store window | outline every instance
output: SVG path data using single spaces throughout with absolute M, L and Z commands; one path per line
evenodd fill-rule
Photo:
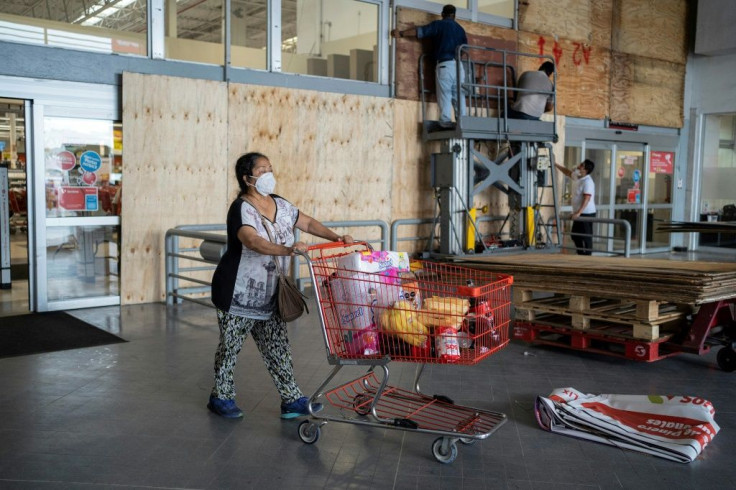
M 715 220 L 724 213 L 724 207 L 736 204 L 736 152 L 736 115 L 732 114 L 722 115 L 706 116 L 706 123 L 701 192 L 701 214 L 712 216 L 711 220 Z
M 700 197 L 700 221 L 715 221 L 736 222 L 736 164 L 736 114 L 707 115 L 705 118 Z M 736 235 L 723 233 L 699 233 L 699 245 L 736 248 Z
M 373 82 L 378 81 L 378 32 L 379 4 L 350 0 L 300 0 L 282 2 L 282 72 L 297 73 Z
M 146 55 L 147 43 L 147 0 L 56 0 L 54 1 L 34 2 L 10 1 L 0 2 L 0 41 L 18 42 L 28 44 L 36 44 L 95 52 L 138 55 Z
M 166 0 L 164 8 L 165 58 L 172 59 L 220 65 L 224 65 L 224 0 L 184 0 L 180 1 Z
M 513 0 L 478 0 L 478 9 L 479 13 L 483 13 L 505 18 L 514 19 L 515 1 Z
M 499 19 L 514 19 L 515 15 L 516 0 L 476 0 L 476 2 L 469 0 L 398 0 L 396 4 L 414 8 L 425 9 L 434 12 L 440 12 L 443 6 L 449 4 L 454 6 L 458 9 L 475 11 L 475 17 L 480 22 L 507 26 L 505 23 L 499 22 Z M 458 17 L 463 19 L 467 15 L 459 12 Z
M 267 66 L 268 13 L 267 4 L 262 0 L 231 0 L 231 66 L 265 70 Z

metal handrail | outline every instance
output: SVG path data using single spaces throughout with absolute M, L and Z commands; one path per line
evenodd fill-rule
M 576 221 L 607 224 L 620 225 L 624 228 L 624 252 L 622 253 L 611 251 L 604 251 L 592 249 L 591 252 L 596 251 L 594 252 L 606 253 L 612 255 L 622 255 L 627 258 L 630 258 L 631 246 L 631 225 L 629 221 L 622 219 L 618 219 L 591 217 L 580 217 L 575 220 Z M 577 233 L 575 234 L 579 236 L 589 236 L 594 239 L 597 238 L 604 238 L 607 240 L 614 237 L 607 235 L 598 235 L 593 233 L 589 235 L 585 234 Z M 560 244 L 560 248 L 565 249 L 577 250 L 577 247 L 565 247 Z M 563 221 L 573 221 L 571 218 L 562 218 Z
M 227 235 L 213 232 L 226 232 L 226 224 L 210 224 L 208 225 L 182 225 L 168 230 L 165 235 L 166 305 L 180 304 L 185 300 L 211 307 L 213 306 L 208 297 L 202 295 L 210 291 L 211 281 L 189 276 L 190 272 L 214 271 L 217 261 L 202 256 L 202 246 L 185 248 L 179 246 L 179 238 L 192 238 L 222 246 L 221 256 L 227 244 Z M 357 239 L 369 243 L 379 243 L 382 250 L 398 250 L 399 242 L 432 240 L 434 236 L 416 236 L 399 238 L 399 227 L 410 225 L 437 224 L 436 218 L 422 218 L 418 219 L 401 219 L 393 221 L 391 227 L 383 220 L 331 221 L 322 223 L 331 228 L 350 228 L 377 227 L 380 231 L 380 238 L 371 240 Z M 623 256 L 629 257 L 631 248 L 631 225 L 627 220 L 617 219 L 580 217 L 578 221 L 619 225 L 623 226 L 625 235 Z M 304 289 L 304 284 L 309 278 L 299 276 L 302 257 L 297 256 L 297 260 L 293 260 L 291 273 L 300 289 Z M 487 221 L 503 221 L 505 217 L 495 216 L 481 216 L 476 218 L 476 223 Z M 207 265 L 192 267 L 181 267 L 178 260 L 186 260 L 203 263 Z M 199 284 L 199 286 L 180 287 L 180 281 Z M 607 235 L 599 235 L 592 234 L 592 238 L 613 238 Z M 295 236 L 296 241 L 300 238 L 300 232 L 296 229 Z M 547 226 L 554 226 L 548 222 Z M 613 254 L 617 252 L 605 252 Z
M 222 244 L 223 248 L 226 247 L 227 239 L 226 235 L 210 232 L 217 231 L 226 231 L 226 224 L 209 224 L 205 225 L 182 225 L 168 230 L 165 234 L 165 265 L 166 305 L 180 304 L 184 299 L 207 306 L 214 306 L 203 298 L 195 298 L 189 295 L 194 294 L 200 294 L 209 291 L 210 283 L 189 276 L 184 273 L 210 270 L 214 271 L 217 262 L 205 258 L 192 252 L 199 252 L 200 248 L 179 248 L 179 238 L 192 238 Z M 182 259 L 209 264 L 209 266 L 180 268 L 178 259 Z M 180 287 L 179 280 L 204 284 L 199 287 Z
M 399 242 L 415 241 L 427 241 L 429 242 L 439 240 L 433 233 L 429 236 L 412 236 L 399 238 L 399 228 L 403 226 L 414 225 L 437 224 L 437 218 L 420 218 L 418 219 L 399 219 L 392 222 L 391 227 L 391 231 L 390 250 L 394 251 L 398 251 Z M 502 216 L 482 216 L 474 218 L 476 225 L 481 222 L 504 221 L 506 218 Z M 428 243 L 427 250 L 431 250 L 431 243 Z
M 168 230 L 165 234 L 165 265 L 166 305 L 180 304 L 186 300 L 205 306 L 213 307 L 209 297 L 203 295 L 210 292 L 212 281 L 190 276 L 190 272 L 214 271 L 219 260 L 212 258 L 212 250 L 205 254 L 204 244 L 212 244 L 211 250 L 221 247 L 217 258 L 221 257 L 227 246 L 227 235 L 212 232 L 217 231 L 222 232 L 227 230 L 226 224 L 209 224 L 205 225 L 182 225 Z M 340 221 L 322 222 L 326 226 L 333 228 L 346 228 L 379 227 L 381 237 L 368 243 L 380 243 L 383 250 L 388 243 L 389 235 L 389 226 L 385 221 L 377 220 L 359 220 L 357 221 Z M 201 240 L 198 247 L 181 248 L 179 244 L 179 238 L 191 238 Z M 296 278 L 298 286 L 302 289 L 304 278 L 298 277 L 299 265 L 298 260 L 292 260 L 292 267 L 291 274 Z M 187 260 L 206 264 L 205 266 L 191 267 L 180 267 L 179 260 Z M 199 284 L 199 286 L 180 287 L 180 281 Z M 299 241 L 300 235 L 299 230 L 295 230 L 295 240 Z

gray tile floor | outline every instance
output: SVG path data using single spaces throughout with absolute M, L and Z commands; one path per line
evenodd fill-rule
M 314 445 L 302 444 L 297 435 L 298 422 L 279 419 L 279 399 L 251 339 L 245 345 L 236 370 L 237 401 L 247 415 L 240 421 L 225 420 L 208 412 L 205 407 L 211 384 L 213 355 L 218 339 L 214 310 L 190 303 L 170 308 L 160 304 L 81 310 L 73 314 L 130 341 L 120 344 L 13 358 L 0 359 L 0 489 L 174 488 L 203 489 L 251 488 L 426 489 L 582 488 L 713 489 L 736 488 L 736 444 L 735 373 L 724 373 L 716 367 L 715 351 L 701 357 L 685 354 L 646 364 L 575 351 L 511 343 L 506 349 L 474 366 L 428 365 L 422 380 L 423 392 L 445 394 L 459 403 L 505 413 L 510 420 L 487 439 L 470 446 L 460 445 L 458 460 L 448 466 L 435 462 L 430 449 L 435 436 L 331 422 L 322 428 L 320 440 Z M 589 393 L 686 394 L 707 398 L 713 403 L 721 432 L 696 461 L 686 465 L 547 433 L 537 427 L 533 413 L 534 398 L 566 385 Z M 316 389 L 329 371 L 316 313 L 292 323 L 290 330 L 298 379 L 305 392 Z M 391 363 L 391 384 L 410 388 L 415 364 Z M 361 375 L 364 368 L 350 367 L 343 370 L 345 380 Z

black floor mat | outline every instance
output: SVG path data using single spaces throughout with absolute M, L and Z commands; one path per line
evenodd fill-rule
M 96 346 L 127 341 L 98 328 L 63 312 L 49 312 L 5 317 L 0 317 L 0 358 Z

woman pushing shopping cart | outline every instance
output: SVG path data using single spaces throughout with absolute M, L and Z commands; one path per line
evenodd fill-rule
M 335 366 L 310 399 L 310 407 L 322 398 L 326 400 L 326 410 L 316 415 L 310 408 L 311 418 L 299 424 L 298 434 L 304 443 L 313 444 L 319 439 L 321 427 L 331 421 L 439 435 L 432 445 L 433 455 L 440 463 L 452 463 L 457 457 L 457 440 L 467 445 L 488 437 L 506 421 L 505 414 L 459 405 L 442 395 L 427 396 L 420 392 L 418 382 L 425 363 L 473 365 L 505 347 L 509 341 L 510 291 L 512 280 L 510 276 L 429 261 L 410 261 L 407 253 L 375 251 L 365 241 L 352 244 L 330 243 L 309 247 L 307 264 L 316 297 L 328 363 Z M 390 361 L 418 363 L 413 390 L 406 390 L 389 385 L 389 366 Z M 354 380 L 327 388 L 342 367 L 355 365 L 369 368 L 366 373 Z

